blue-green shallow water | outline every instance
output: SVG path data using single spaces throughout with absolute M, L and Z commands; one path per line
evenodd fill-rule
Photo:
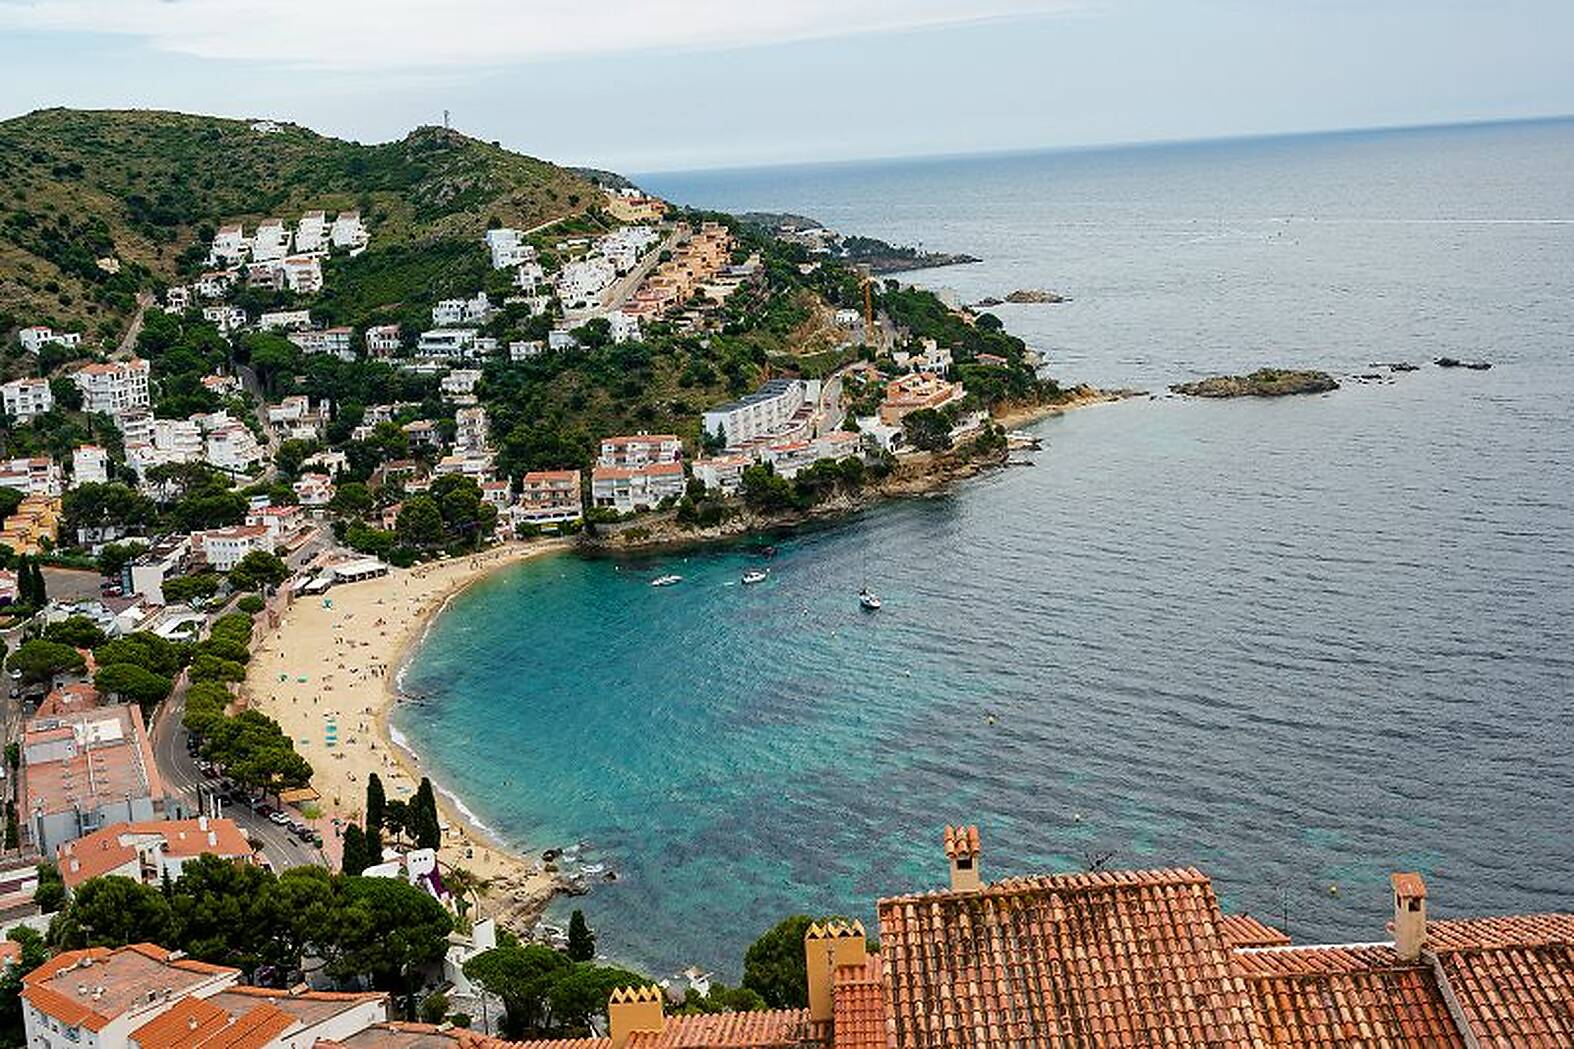
M 694 962 L 735 973 L 745 944 L 784 912 L 871 913 L 875 896 L 941 884 L 940 827 L 963 819 L 983 825 L 986 876 L 1070 868 L 1106 851 L 1118 866 L 1197 864 L 1212 873 L 1228 905 L 1281 918 L 1298 939 L 1381 939 L 1389 870 L 1423 869 L 1439 913 L 1570 908 L 1573 790 L 1574 375 L 1574 127 L 1557 124 L 1149 151 L 742 175 L 652 188 L 701 203 L 798 209 L 852 226 L 814 199 L 855 201 L 880 235 L 937 241 L 916 226 L 944 196 L 983 266 L 925 277 L 997 293 L 1025 283 L 1066 287 L 1073 306 L 1008 317 L 1069 376 L 1161 386 L 1195 372 L 1276 361 L 1351 371 L 1371 360 L 1446 352 L 1494 359 L 1490 373 L 1421 370 L 1386 386 L 1348 384 L 1332 396 L 1274 402 L 1133 401 L 1046 421 L 1036 466 L 982 476 L 941 497 L 889 505 L 834 527 L 780 542 L 768 584 L 736 585 L 758 557 L 738 548 L 633 562 L 556 557 L 511 569 L 464 593 L 438 621 L 404 680 L 413 695 L 394 719 L 441 781 L 505 839 L 539 848 L 584 838 L 622 877 L 581 900 L 609 953 L 663 975 Z M 1196 239 L 1171 234 L 1202 214 L 1232 235 Z M 866 571 L 887 603 L 872 617 L 855 604 Z M 1294 212 L 1293 237 L 1274 237 L 1270 215 Z M 678 588 L 646 585 L 666 570 L 686 576 Z

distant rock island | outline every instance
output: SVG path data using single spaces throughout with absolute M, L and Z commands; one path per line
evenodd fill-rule
M 765 229 L 779 239 L 803 245 L 813 252 L 829 255 L 845 263 L 868 266 L 871 273 L 883 274 L 979 262 L 979 258 L 965 254 L 925 251 L 913 247 L 893 245 L 877 238 L 842 234 L 809 217 L 790 213 L 746 212 L 738 215 L 740 221 Z
M 1058 304 L 1070 301 L 1069 297 L 1057 292 L 1043 289 L 1020 289 L 1010 292 L 1005 298 L 1004 302 L 1016 304 Z
M 1270 397 L 1328 392 L 1339 388 L 1339 383 L 1327 373 L 1318 371 L 1263 368 L 1244 376 L 1216 376 L 1194 382 L 1173 385 L 1169 388 L 1176 393 L 1188 396 L 1215 398 L 1225 398 L 1249 396 Z

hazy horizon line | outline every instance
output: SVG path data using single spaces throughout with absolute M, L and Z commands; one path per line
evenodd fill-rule
M 1093 152 L 1302 138 L 1475 128 L 1574 121 L 1574 112 L 1566 113 L 1411 123 L 1363 125 L 1181 137 L 1117 140 L 1048 146 L 1018 147 L 925 153 L 889 154 L 849 158 L 650 169 L 638 171 L 613 171 L 630 179 L 679 175 L 737 173 L 784 169 L 830 168 L 917 162 L 1022 157 L 1059 153 Z M 574 164 L 570 166 L 607 170 L 596 165 Z

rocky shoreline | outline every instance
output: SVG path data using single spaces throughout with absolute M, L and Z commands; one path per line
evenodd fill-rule
M 1338 380 L 1322 371 L 1263 368 L 1244 376 L 1216 376 L 1196 381 L 1172 385 L 1169 390 L 1180 395 L 1207 398 L 1270 397 L 1330 392 L 1339 388 Z
M 958 452 L 922 453 L 904 457 L 889 475 L 853 493 L 840 492 L 807 510 L 763 515 L 742 507 L 724 522 L 710 527 L 697 527 L 678 521 L 676 510 L 646 515 L 622 527 L 603 527 L 594 534 L 581 533 L 579 549 L 594 553 L 616 553 L 693 547 L 737 540 L 751 535 L 786 531 L 832 521 L 869 508 L 886 500 L 927 496 L 991 469 L 1007 466 L 1010 452 L 1004 448 L 986 455 L 968 457 Z M 1076 409 L 1146 395 L 1142 390 L 1103 390 L 1085 386 L 1073 389 L 1067 399 L 1050 402 L 1002 406 L 992 418 L 997 425 L 1011 429 Z

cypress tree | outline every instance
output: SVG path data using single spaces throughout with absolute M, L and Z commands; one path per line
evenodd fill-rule
M 418 848 L 439 849 L 441 842 L 441 826 L 437 811 L 434 792 L 428 778 L 423 777 L 419 785 L 412 807 L 411 832 Z
M 368 835 L 381 831 L 385 823 L 386 805 L 386 795 L 379 776 L 374 771 L 368 778 L 366 791 L 365 828 Z
M 360 826 L 350 822 L 344 829 L 341 870 L 348 875 L 359 875 L 367 865 L 367 858 L 365 837 Z
M 48 601 L 46 583 L 37 560 L 33 559 L 30 563 L 31 567 L 30 592 L 30 602 L 37 607 L 42 608 Z
M 593 960 L 595 955 L 595 937 L 586 920 L 582 911 L 576 908 L 572 913 L 568 931 L 567 953 L 570 959 L 577 962 L 587 962 Z
M 365 867 L 374 866 L 382 863 L 384 858 L 381 835 L 381 831 L 369 829 L 364 836 L 365 844 L 364 849 Z

